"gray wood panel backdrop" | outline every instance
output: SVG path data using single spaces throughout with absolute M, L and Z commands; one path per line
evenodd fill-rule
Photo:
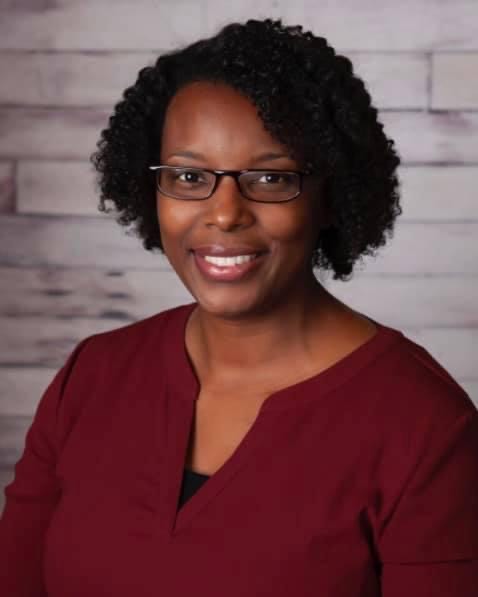
M 12 479 L 14 465 L 23 450 L 25 434 L 44 389 L 75 344 L 86 335 L 117 327 L 192 299 L 162 256 L 149 254 L 110 217 L 97 211 L 97 197 L 88 158 L 113 106 L 124 88 L 134 81 L 138 70 L 162 51 L 212 33 L 225 22 L 255 16 L 282 17 L 287 24 L 303 23 L 350 57 L 371 91 L 388 134 L 395 139 L 403 161 L 401 176 L 403 212 L 390 243 L 373 259 L 367 259 L 349 283 L 325 281 L 338 297 L 380 321 L 399 328 L 422 344 L 450 371 L 478 404 L 478 197 L 478 5 L 475 0 L 406 0 L 399 2 L 376 0 L 317 2 L 310 0 L 225 3 L 217 0 L 137 0 L 133 3 L 115 0 L 0 1 L 0 327 L 0 488 Z

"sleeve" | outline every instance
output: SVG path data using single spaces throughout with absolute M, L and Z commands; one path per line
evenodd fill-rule
M 64 394 L 70 373 L 80 351 L 91 336 L 78 343 L 63 366 L 56 374 L 41 397 L 31 424 L 26 435 L 23 453 L 15 466 L 14 480 L 4 489 L 5 505 L 0 521 L 0 595 L 15 597 L 47 597 L 42 576 L 42 562 L 44 537 L 52 514 L 60 494 L 60 486 L 55 474 L 58 445 L 56 422 L 61 400 Z
M 381 576 L 383 597 L 401 597 L 408 595 L 423 597 L 478 597 L 478 410 L 470 409 L 444 431 L 434 433 L 417 465 L 379 537 L 378 549 L 382 565 Z

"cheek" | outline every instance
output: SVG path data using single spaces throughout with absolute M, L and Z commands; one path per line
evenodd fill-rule
M 278 210 L 267 218 L 267 231 L 271 239 L 276 242 L 278 246 L 283 245 L 287 247 L 292 244 L 296 250 L 301 246 L 305 247 L 309 238 L 314 235 L 318 225 L 316 219 L 316 215 L 311 213 L 311 210 L 304 209 L 291 204 L 290 206 L 281 206 L 287 209 Z
M 156 204 L 157 208 L 156 210 L 163 243 L 166 252 L 176 250 L 181 246 L 183 238 L 191 224 L 191 209 L 184 209 L 191 206 L 184 206 L 178 201 L 158 196 Z

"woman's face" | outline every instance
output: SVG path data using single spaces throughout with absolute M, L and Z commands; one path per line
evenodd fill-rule
M 262 312 L 274 303 L 298 300 L 309 290 L 313 275 L 310 260 L 323 217 L 317 179 L 304 177 L 303 192 L 293 200 L 283 203 L 262 203 L 250 201 L 241 194 L 233 177 L 226 176 L 221 178 L 214 194 L 207 199 L 198 201 L 179 200 L 157 192 L 157 211 L 165 254 L 181 280 L 203 309 L 218 316 L 231 317 Z M 162 133 L 160 159 L 161 164 L 214 169 L 267 169 L 300 170 L 302 166 L 288 156 L 287 149 L 266 131 L 254 105 L 246 98 L 227 85 L 200 81 L 188 84 L 179 90 L 169 104 Z M 203 245 L 218 245 L 228 248 L 249 247 L 266 252 L 248 273 L 235 280 L 213 279 L 203 273 L 192 250 Z M 265 154 L 276 154 L 281 157 L 260 157 Z

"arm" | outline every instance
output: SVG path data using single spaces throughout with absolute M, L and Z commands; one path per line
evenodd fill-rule
M 421 597 L 478 597 L 478 410 L 470 409 L 445 429 L 435 432 L 397 504 L 381 532 L 378 543 L 382 564 L 382 597 L 416 596 Z
M 15 466 L 14 480 L 5 488 L 5 505 L 0 521 L 0 595 L 15 597 L 47 597 L 42 576 L 42 567 L 44 536 L 61 491 L 58 479 L 54 474 L 59 446 L 56 422 L 61 401 L 66 389 L 70 373 L 78 355 L 88 338 L 86 338 L 76 346 L 61 369 L 57 372 L 40 399 L 33 421 L 27 432 L 23 454 Z

